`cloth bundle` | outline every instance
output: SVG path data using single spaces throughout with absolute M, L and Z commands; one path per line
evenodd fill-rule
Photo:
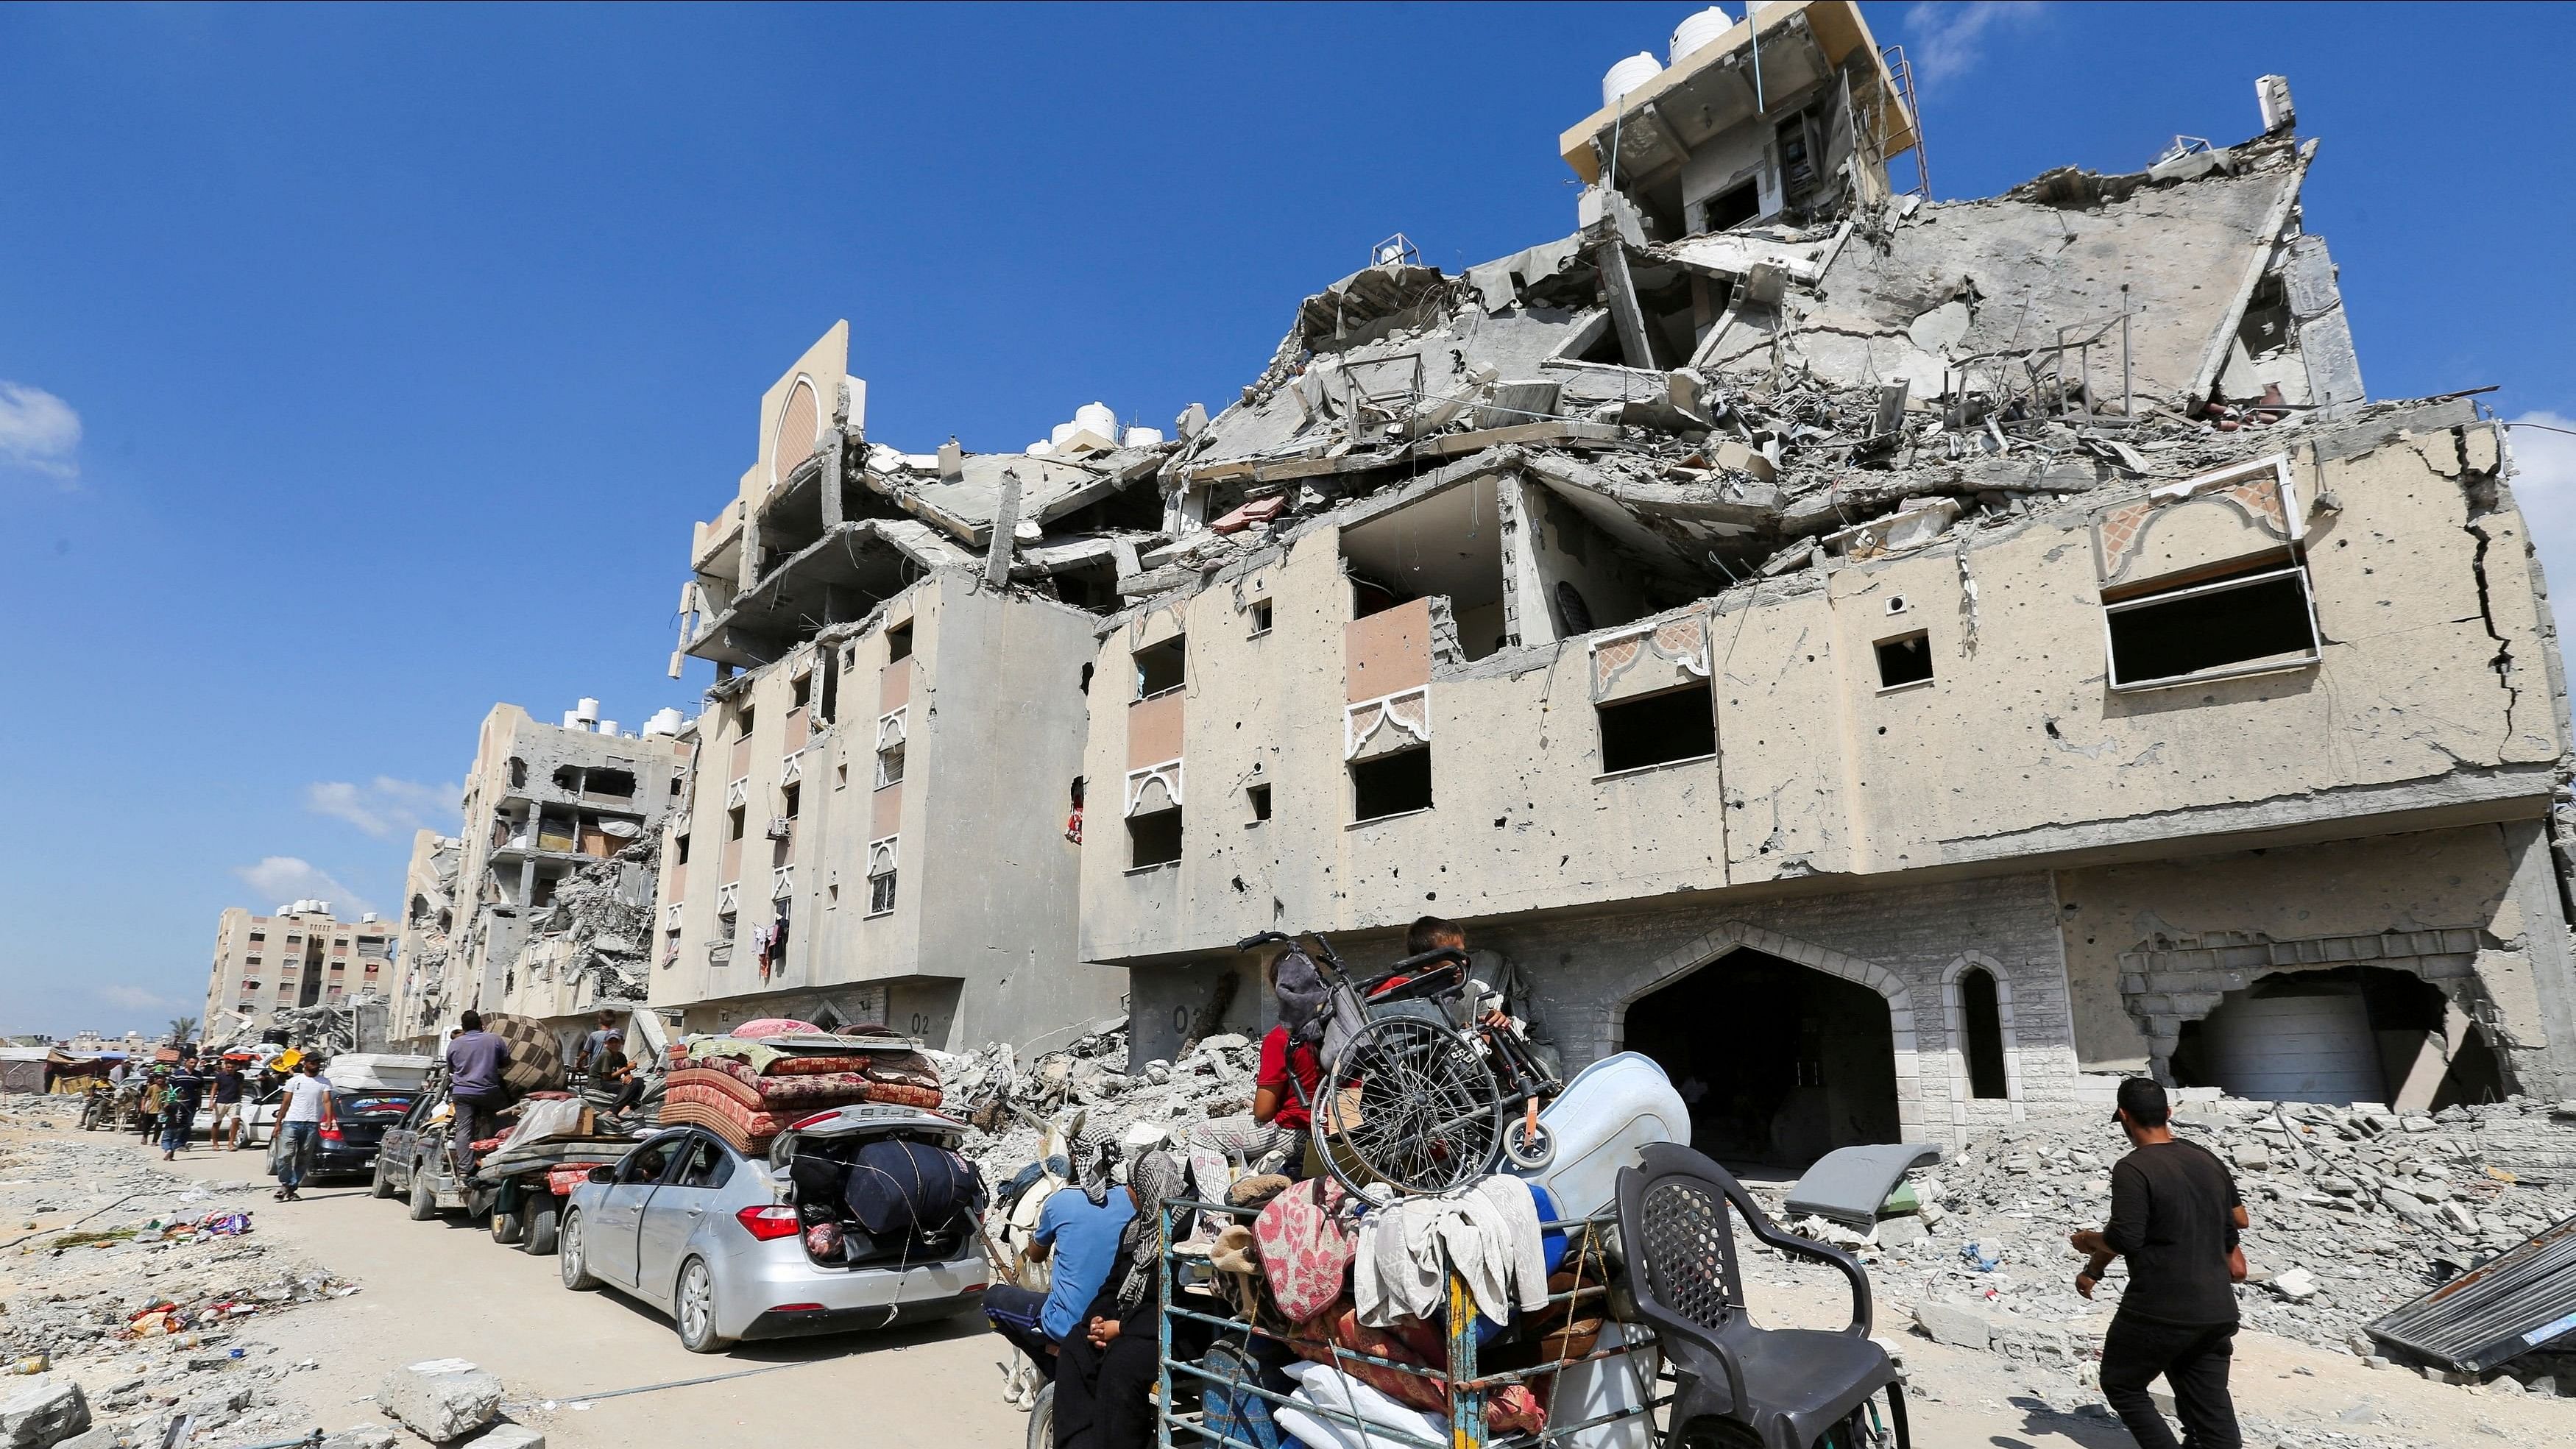
M 665 1125 L 683 1124 L 704 1127 L 747 1156 L 763 1155 L 776 1135 L 795 1114 L 778 1115 L 758 1110 L 713 1087 L 694 1084 L 674 1084 L 666 1090 L 661 1119 Z
M 794 1109 L 817 1110 L 870 1100 L 869 1082 L 855 1072 L 764 1077 L 730 1058 L 714 1057 L 673 1070 L 667 1079 L 670 1088 L 692 1085 L 702 1086 L 726 1093 L 752 1109 L 781 1113 Z
M 1347 1299 L 1292 1329 L 1289 1346 L 1307 1361 L 1331 1366 L 1404 1405 L 1446 1417 L 1450 1407 L 1446 1382 L 1407 1373 L 1356 1356 L 1365 1355 L 1419 1368 L 1437 1368 L 1447 1365 L 1447 1344 L 1441 1329 L 1420 1319 L 1409 1320 L 1387 1330 L 1363 1326 Z M 1495 1434 L 1538 1431 L 1545 1423 L 1546 1411 L 1528 1384 L 1514 1383 L 1489 1391 L 1484 1409 L 1489 1430 Z
M 1463 1276 L 1482 1315 L 1498 1324 L 1509 1322 L 1513 1309 L 1535 1311 L 1546 1307 L 1548 1270 L 1541 1239 L 1540 1222 L 1529 1183 L 1498 1174 L 1449 1193 L 1407 1197 L 1366 1215 L 1359 1229 L 1353 1259 L 1353 1286 L 1359 1322 L 1370 1327 L 1386 1328 L 1401 1319 L 1432 1317 L 1446 1304 L 1448 1267 Z

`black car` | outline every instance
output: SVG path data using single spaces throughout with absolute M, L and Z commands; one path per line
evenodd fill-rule
M 421 1094 L 416 1092 L 333 1089 L 334 1121 L 324 1124 L 316 1134 L 309 1175 L 368 1173 L 372 1170 L 385 1132 L 403 1120 Z

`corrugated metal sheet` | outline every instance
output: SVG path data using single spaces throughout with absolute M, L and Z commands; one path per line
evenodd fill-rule
M 2460 1372 L 2483 1372 L 2576 1331 L 2576 1216 L 2554 1225 L 2521 1245 L 2366 1326 L 2367 1333 L 2411 1359 L 2423 1359 Z

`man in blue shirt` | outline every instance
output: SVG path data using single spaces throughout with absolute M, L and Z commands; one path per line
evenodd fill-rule
M 1120 1232 L 1137 1211 L 1131 1195 L 1112 1181 L 1118 1146 L 1109 1134 L 1086 1131 L 1071 1152 L 1075 1183 L 1047 1197 L 1026 1256 L 1033 1262 L 1053 1261 L 1051 1288 L 1043 1295 L 1010 1283 L 988 1287 L 982 1303 L 996 1330 L 1028 1356 L 1043 1374 L 1053 1375 L 1055 1347 L 1076 1330 L 1115 1263 Z

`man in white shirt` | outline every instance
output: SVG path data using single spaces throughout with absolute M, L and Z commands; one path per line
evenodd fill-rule
M 295 1072 L 282 1087 L 277 1176 L 282 1184 L 273 1196 L 279 1201 L 300 1201 L 298 1190 L 320 1128 L 337 1120 L 330 1086 L 319 1077 L 317 1059 L 308 1053 L 298 1061 Z

